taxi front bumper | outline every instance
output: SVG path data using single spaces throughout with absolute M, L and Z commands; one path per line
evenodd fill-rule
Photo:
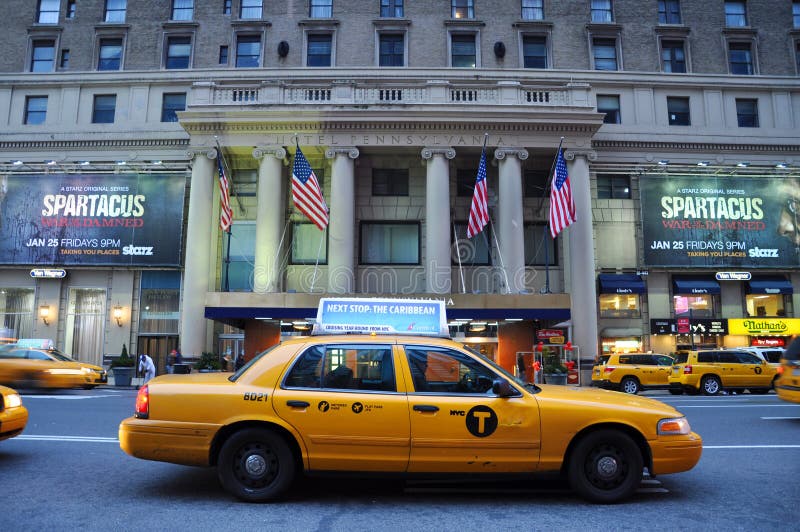
M 702 454 L 703 439 L 697 434 L 693 432 L 685 436 L 663 437 L 649 442 L 651 448 L 653 464 L 651 474 L 656 475 L 676 473 L 690 470 L 697 464 Z
M 210 449 L 213 438 L 219 428 L 218 425 L 195 423 L 184 423 L 164 421 L 153 421 L 131 417 L 122 421 L 119 427 L 119 439 L 121 449 L 131 456 L 143 459 L 195 466 L 210 466 Z
M 27 423 L 28 417 L 28 410 L 23 406 L 7 409 L 0 411 L 0 440 L 11 438 L 21 433 L 24 429 Z

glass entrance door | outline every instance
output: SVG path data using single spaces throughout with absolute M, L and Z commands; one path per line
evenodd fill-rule
M 153 360 L 156 366 L 156 374 L 159 375 L 167 373 L 166 365 L 168 356 L 170 352 L 178 347 L 178 336 L 139 336 L 136 356 L 143 353 L 148 354 Z

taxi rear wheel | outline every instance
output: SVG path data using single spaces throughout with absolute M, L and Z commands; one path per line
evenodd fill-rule
M 722 388 L 719 378 L 715 376 L 707 376 L 702 379 L 701 388 L 704 395 L 716 395 L 721 392 Z
M 637 394 L 640 389 L 640 385 L 637 379 L 633 377 L 625 377 L 621 382 L 620 387 L 623 392 L 630 394 Z
M 257 428 L 249 428 L 235 433 L 225 442 L 220 451 L 218 463 L 218 475 L 221 483 L 226 490 L 238 498 L 250 502 L 264 502 L 276 499 L 285 493 L 295 478 L 295 466 L 291 450 L 283 438 L 270 430 Z
M 568 478 L 573 490 L 590 501 L 601 503 L 615 503 L 632 495 L 639 485 L 643 474 L 643 458 L 637 444 L 627 435 L 617 430 L 599 430 L 588 435 L 578 442 L 571 456 L 568 466 Z

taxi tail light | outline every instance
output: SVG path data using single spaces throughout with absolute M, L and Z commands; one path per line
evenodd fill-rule
M 604 369 L 604 373 L 610 373 L 614 371 L 615 371 L 616 367 L 614 366 L 606 366 Z
M 692 374 L 692 366 L 688 364 L 684 366 L 683 373 L 686 374 Z
M 136 400 L 135 411 L 135 417 L 145 419 L 149 417 L 149 385 L 144 385 L 139 389 Z
M 777 374 L 782 374 L 784 370 L 784 367 L 782 366 L 778 366 L 777 369 Z

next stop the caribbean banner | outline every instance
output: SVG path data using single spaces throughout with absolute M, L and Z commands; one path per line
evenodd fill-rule
M 3 193 L 0 197 L 0 264 L 31 265 L 180 266 L 181 240 L 185 184 L 185 178 L 181 176 L 147 175 L 9 175 L 3 177 Z
M 800 265 L 800 233 L 797 223 L 800 218 L 800 182 L 795 178 L 746 178 L 723 176 L 712 178 L 675 176 L 671 177 L 643 177 L 640 182 L 645 264 L 649 266 L 731 267 L 766 268 L 794 267 Z

